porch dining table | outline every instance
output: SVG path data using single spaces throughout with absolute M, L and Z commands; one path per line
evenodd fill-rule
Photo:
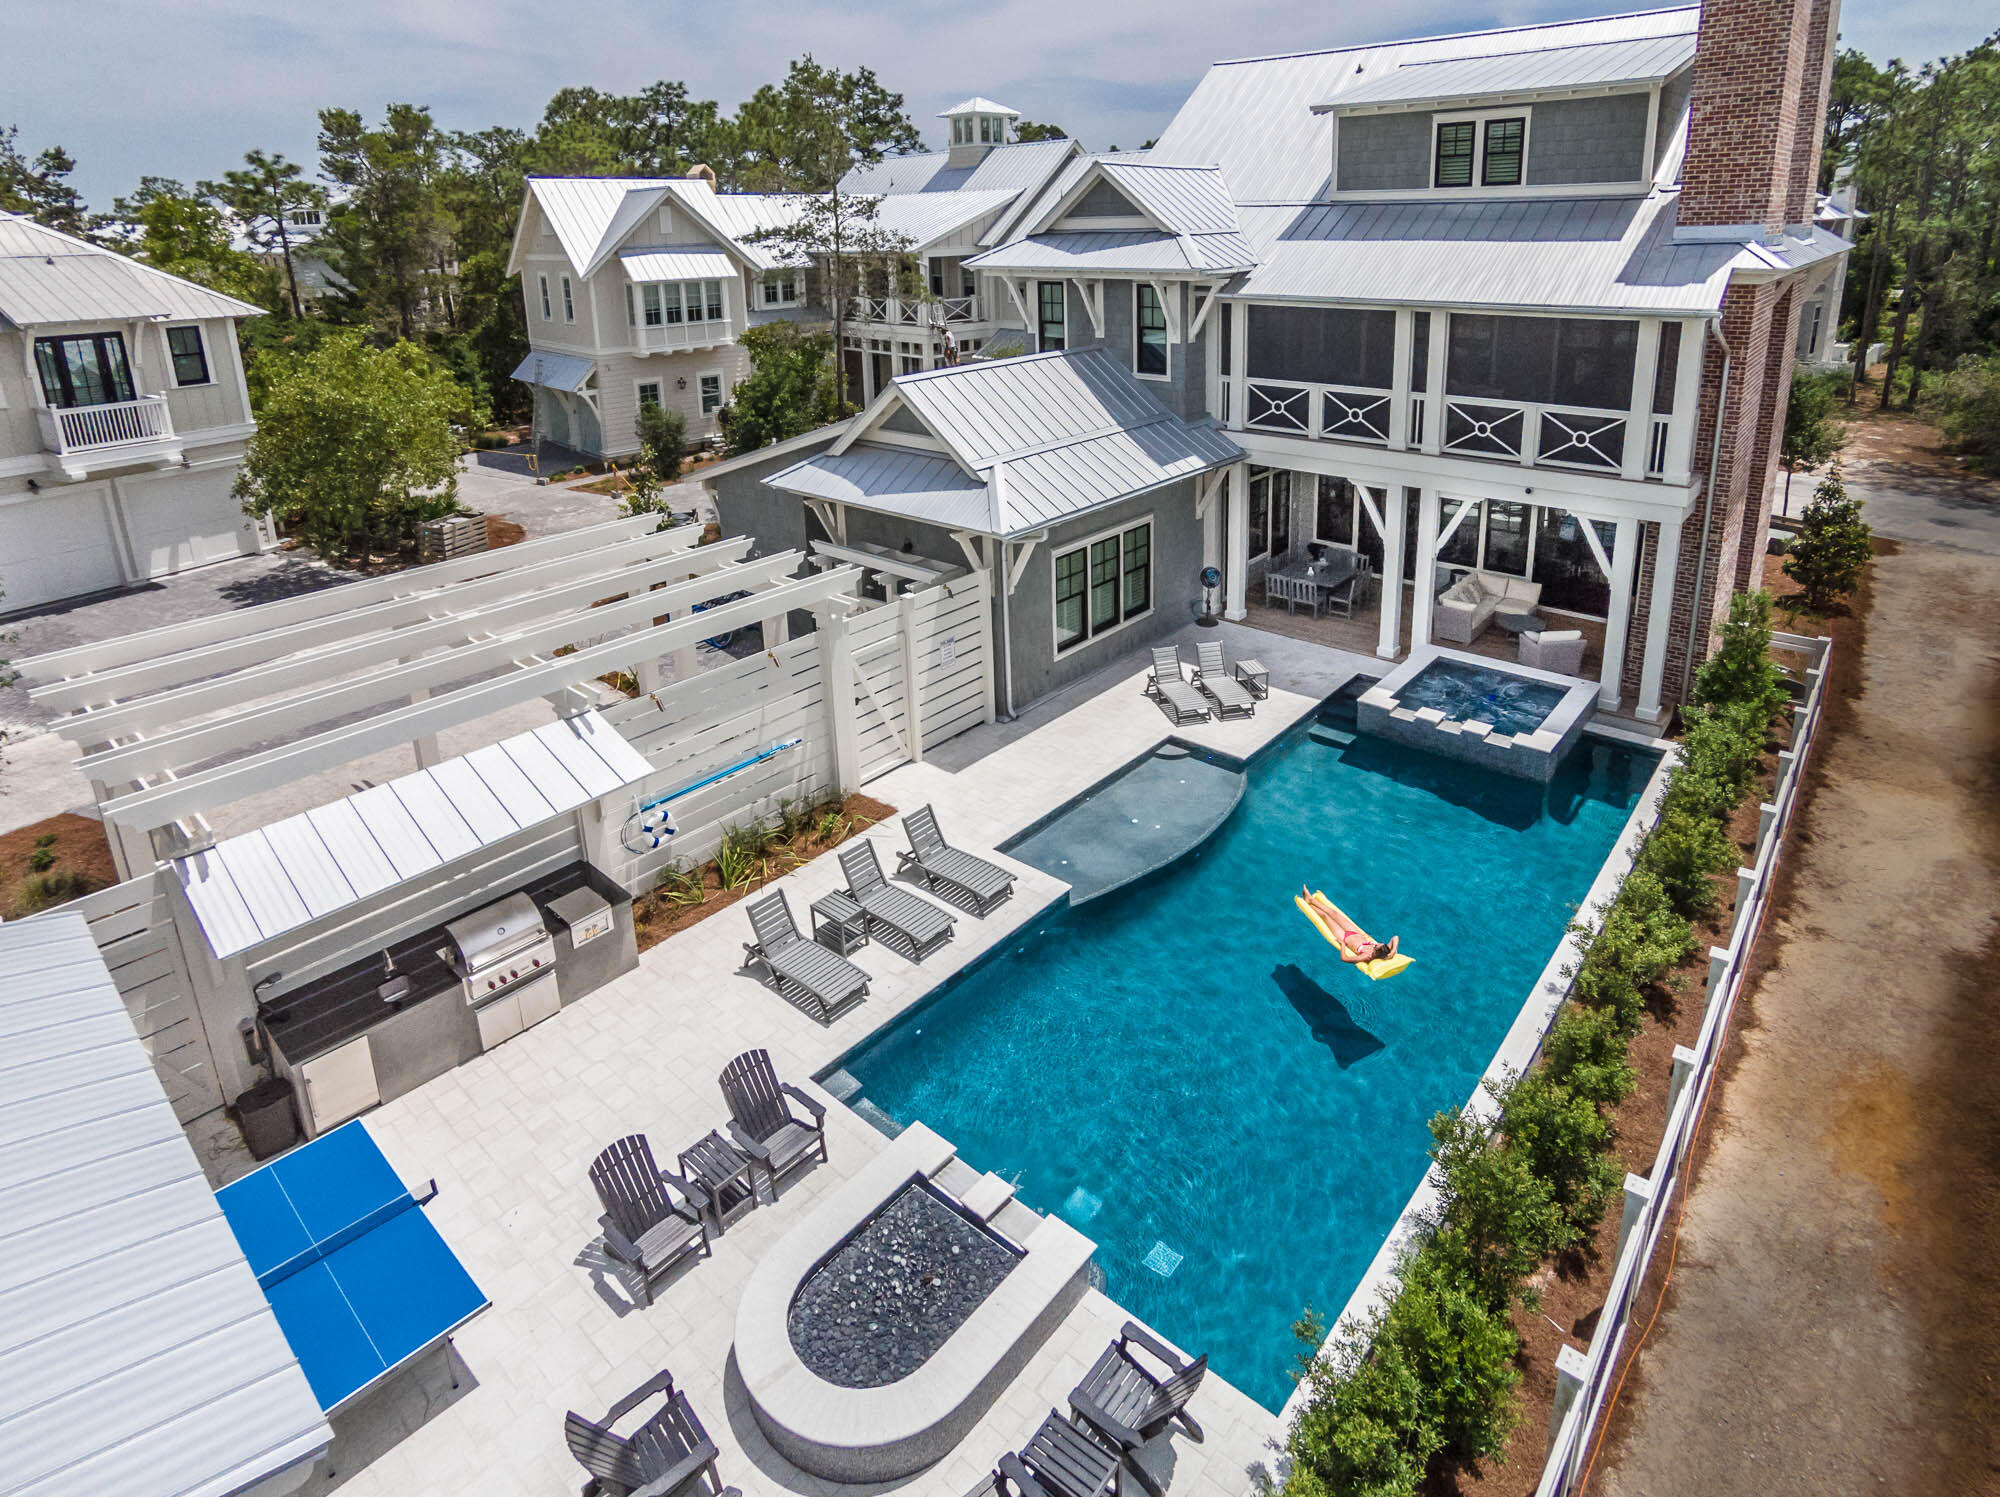
M 1322 603 L 1331 611 L 1336 607 L 1351 613 L 1358 584 L 1356 553 L 1345 549 L 1328 549 L 1317 563 L 1306 555 L 1295 555 L 1277 568 L 1277 576 L 1311 585 L 1317 589 Z

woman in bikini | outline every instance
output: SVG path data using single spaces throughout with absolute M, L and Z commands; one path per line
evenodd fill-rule
M 1335 905 L 1302 886 L 1301 895 L 1318 912 L 1338 937 L 1337 949 L 1343 962 L 1355 965 L 1391 957 L 1396 954 L 1400 937 L 1394 937 L 1387 943 L 1375 942 Z

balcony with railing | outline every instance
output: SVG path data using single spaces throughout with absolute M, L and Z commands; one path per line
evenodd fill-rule
M 976 297 L 969 295 L 955 297 L 905 298 L 888 296 L 859 295 L 849 298 L 848 317 L 852 322 L 895 328 L 923 328 L 960 327 L 981 321 Z
M 736 342 L 742 328 L 734 315 L 694 321 L 666 322 L 648 325 L 642 322 L 631 328 L 632 350 L 636 356 L 706 349 Z
M 130 457 L 147 455 L 148 450 L 177 446 L 177 437 L 164 395 L 146 395 L 132 400 L 93 405 L 36 409 L 45 450 L 57 457 L 65 470 L 76 474 Z

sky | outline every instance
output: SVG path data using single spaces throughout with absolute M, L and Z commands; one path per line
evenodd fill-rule
M 372 121 L 391 100 L 426 104 L 443 128 L 532 127 L 555 89 L 579 83 L 621 93 L 667 77 L 731 110 L 761 83 L 782 78 L 789 60 L 805 52 L 838 67 L 872 66 L 886 87 L 900 91 L 929 143 L 943 143 L 937 111 L 978 93 L 1065 128 L 1089 148 L 1135 147 L 1158 134 L 1210 61 L 1607 13 L 1617 0 L 1502 0 L 1497 4 L 1412 0 L 1321 6 L 1290 0 L 993 0 L 961 6 L 898 0 L 761 0 L 755 7 L 681 0 L 482 0 L 6 0 L 7 83 L 0 90 L 0 127 L 16 123 L 25 150 L 60 144 L 80 162 L 72 181 L 96 210 L 149 174 L 192 181 L 217 177 L 256 146 L 315 166 L 316 111 L 330 105 L 356 108 Z M 1841 38 L 1876 58 L 1920 61 L 1974 45 L 1992 20 L 1987 7 L 1958 0 L 1849 0 Z

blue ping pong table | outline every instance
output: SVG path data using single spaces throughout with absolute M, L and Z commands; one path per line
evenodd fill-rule
M 215 1195 L 324 1412 L 331 1414 L 443 1340 L 490 1303 L 421 1209 L 436 1187 L 421 1201 L 410 1193 L 359 1120 L 351 1121 L 217 1191 Z

